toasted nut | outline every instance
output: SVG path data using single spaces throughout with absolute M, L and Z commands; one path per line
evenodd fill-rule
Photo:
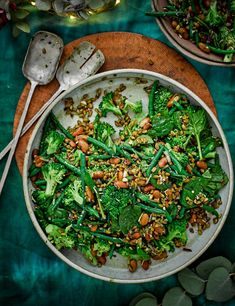
M 139 125 L 140 127 L 144 127 L 145 125 L 145 124 L 149 123 L 147 124 L 150 124 L 150 119 L 151 118 L 147 117 L 141 121 Z
M 206 46 L 207 45 L 201 42 L 199 42 L 198 46 L 200 50 L 201 50 L 206 53 L 210 53 L 210 49 Z
M 81 135 L 76 136 L 75 140 L 78 141 L 81 139 L 86 141 L 88 136 L 83 134 Z
M 146 241 L 150 241 L 151 239 L 151 237 L 149 233 L 145 233 L 145 237 Z
M 106 257 L 104 256 L 97 256 L 97 260 L 99 264 L 100 263 L 102 265 L 104 265 L 106 262 Z
M 154 190 L 152 194 L 155 199 L 159 200 L 161 197 L 161 192 L 158 190 Z
M 128 186 L 129 186 L 127 182 L 120 181 L 116 181 L 114 184 L 117 188 L 128 188 Z
M 176 29 L 174 28 L 176 28 L 178 24 L 177 21 L 173 20 L 171 23 L 172 28 Z
M 177 94 L 176 94 L 172 96 L 169 100 L 167 104 L 167 107 L 170 108 L 173 106 L 174 102 L 177 102 L 180 98 L 181 97 Z
M 99 225 L 92 225 L 90 228 L 91 231 L 94 232 L 97 230 L 98 226 Z
M 112 158 L 108 161 L 110 161 L 110 164 L 119 164 L 120 160 L 119 158 Z
M 86 194 L 89 202 L 94 202 L 94 196 L 90 187 L 88 186 L 86 186 Z
M 123 179 L 123 171 L 118 171 L 117 175 L 117 179 L 118 181 L 122 181 Z
M 145 186 L 146 185 L 146 181 L 143 179 L 138 179 L 137 181 L 137 185 L 140 186 Z
M 192 174 L 192 169 L 190 165 L 188 164 L 187 164 L 185 169 L 186 169 L 187 172 L 191 174 Z
M 200 161 L 196 161 L 198 162 L 196 163 L 198 168 L 205 170 L 209 167 L 208 166 L 206 162 L 201 160 Z
M 139 222 L 142 226 L 144 226 L 148 224 L 149 220 L 149 215 L 147 213 L 143 213 L 140 217 Z
M 74 148 L 76 147 L 76 143 L 75 142 L 71 140 L 69 143 L 70 146 Z
M 141 234 L 138 232 L 137 232 L 133 234 L 132 237 L 133 239 L 137 239 L 141 237 Z
M 93 179 L 100 179 L 104 177 L 104 172 L 102 171 L 97 171 L 93 173 L 92 176 Z
M 143 126 L 143 130 L 145 130 L 145 131 L 151 128 L 151 123 L 147 123 Z
M 79 139 L 78 142 L 78 144 L 84 154 L 85 153 L 88 151 L 89 147 L 88 143 L 84 140 L 83 139 Z
M 147 193 L 154 189 L 154 186 L 151 184 L 149 184 L 147 185 L 143 188 L 143 190 L 146 194 Z
M 153 257 L 151 257 L 155 260 L 160 260 L 166 258 L 167 258 L 167 253 L 168 252 L 164 251 L 158 254 Z
M 159 167 L 162 168 L 165 166 L 167 166 L 165 165 L 169 162 L 168 161 L 166 157 L 164 157 L 160 159 L 158 163 Z
M 39 150 L 37 149 L 33 149 L 32 152 L 32 157 L 35 158 L 33 157 L 39 154 Z
M 144 270 L 148 270 L 150 265 L 150 261 L 148 260 L 146 260 L 141 263 L 142 267 Z
M 43 159 L 42 160 L 41 156 L 36 155 L 35 157 L 34 155 L 34 163 L 36 167 L 41 168 L 44 164 L 45 163 Z
M 81 126 L 71 135 L 76 136 L 78 136 L 83 134 L 84 130 L 82 126 Z
M 131 259 L 128 264 L 128 268 L 131 273 L 132 271 L 132 273 L 136 271 L 137 267 L 137 261 L 133 259 Z
M 91 251 L 91 255 L 95 257 L 97 255 L 97 251 L 92 248 Z

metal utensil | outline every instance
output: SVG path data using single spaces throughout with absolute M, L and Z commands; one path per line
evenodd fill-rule
M 59 88 L 53 95 L 24 127 L 20 136 L 23 136 L 34 123 L 42 114 L 47 108 L 61 93 L 77 83 L 91 75 L 95 74 L 100 68 L 103 64 L 105 60 L 103 53 L 99 49 L 92 55 L 96 47 L 89 42 L 82 42 L 78 47 L 74 48 L 74 50 L 70 57 L 58 68 L 56 75 L 57 80 L 60 84 Z M 0 154 L 0 161 L 10 149 L 14 141 L 14 139 L 5 147 Z
M 52 33 L 41 31 L 35 34 L 30 43 L 24 61 L 22 70 L 25 77 L 30 81 L 31 85 L 25 105 L 17 128 L 14 140 L 12 144 L 11 149 L 1 178 L 0 185 L 0 194 L 1 194 L 12 160 L 23 126 L 28 109 L 35 89 L 37 85 L 43 85 L 47 84 L 54 78 L 59 62 L 63 49 L 63 43 L 60 37 Z

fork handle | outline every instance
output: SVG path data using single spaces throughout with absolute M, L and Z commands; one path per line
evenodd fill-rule
M 37 82 L 31 81 L 31 85 L 25 105 L 18 125 L 13 143 L 11 149 L 10 153 L 9 153 L 7 161 L 1 178 L 0 185 L 0 195 L 1 195 L 3 187 L 7 177 L 11 163 L 12 159 L 14 155 L 15 151 L 23 126 L 27 113 L 32 97 L 36 87 L 38 84 Z
M 65 88 L 62 86 L 60 86 L 56 92 L 53 95 L 41 108 L 27 123 L 24 127 L 20 135 L 20 137 L 24 135 L 35 122 L 49 106 L 66 88 Z M 13 138 L 8 144 L 0 153 L 0 160 L 4 157 L 11 148 L 13 144 L 15 138 Z

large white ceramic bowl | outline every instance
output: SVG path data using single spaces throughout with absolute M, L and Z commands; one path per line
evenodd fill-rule
M 25 199 L 28 211 L 32 221 L 38 233 L 42 239 L 55 254 L 62 260 L 79 271 L 93 277 L 108 281 L 124 283 L 140 283 L 159 279 L 170 275 L 187 266 L 199 257 L 212 243 L 220 231 L 228 215 L 232 197 L 233 187 L 233 176 L 232 163 L 228 146 L 222 129 L 217 119 L 212 112 L 203 101 L 192 92 L 181 84 L 163 75 L 148 71 L 133 69 L 124 69 L 109 71 L 93 76 L 70 89 L 57 98 L 40 119 L 35 128 L 29 141 L 25 157 L 24 165 L 23 182 Z M 75 101 L 79 101 L 83 94 L 88 93 L 92 96 L 98 88 L 113 90 L 121 84 L 127 85 L 124 94 L 128 97 L 132 97 L 132 101 L 142 99 L 146 108 L 148 103 L 148 97 L 143 88 L 152 83 L 156 78 L 163 86 L 169 86 L 172 91 L 186 94 L 192 104 L 199 105 L 206 110 L 214 135 L 221 137 L 224 147 L 219 149 L 220 161 L 229 178 L 229 182 L 221 191 L 221 195 L 223 203 L 219 209 L 222 217 L 216 225 L 212 224 L 200 237 L 197 233 L 189 235 L 188 246 L 193 252 L 186 252 L 181 249 L 177 249 L 174 253 L 170 253 L 167 259 L 160 261 L 153 261 L 148 271 L 139 268 L 135 273 L 130 273 L 127 268 L 127 260 L 120 256 L 114 257 L 101 267 L 92 266 L 78 251 L 72 250 L 65 250 L 59 251 L 48 241 L 47 237 L 40 226 L 34 214 L 34 205 L 31 198 L 31 192 L 33 188 L 28 177 L 28 170 L 32 162 L 31 154 L 33 149 L 38 147 L 42 132 L 43 125 L 51 109 L 65 127 L 73 126 L 78 118 L 65 115 L 64 108 L 63 98 L 72 96 Z M 144 79 L 147 83 L 139 81 Z M 110 120 L 113 120 L 110 115 Z

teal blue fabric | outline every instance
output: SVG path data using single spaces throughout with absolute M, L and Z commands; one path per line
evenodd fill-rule
M 133 297 L 144 291 L 151 292 L 161 298 L 166 290 L 176 283 L 176 277 L 172 276 L 159 281 L 144 284 L 128 285 L 109 283 L 91 278 L 78 272 L 61 261 L 50 251 L 39 237 L 34 228 L 28 215 L 23 197 L 22 180 L 14 160 L 6 184 L 0 199 L 0 305 L 34 305 L 41 306 L 48 305 L 111 306 L 127 305 Z M 59 34 L 63 39 L 65 44 L 77 38 L 93 33 L 111 31 L 128 31 L 142 34 L 161 41 L 171 46 L 151 17 L 144 16 L 144 12 L 150 9 L 150 1 L 129 0 L 128 2 L 123 0 L 121 5 L 116 9 L 91 18 L 86 22 L 75 25 L 68 25 L 66 21 L 54 16 L 41 13 L 34 13 L 30 18 L 31 34 L 21 34 L 17 39 L 11 38 L 11 29 L 9 24 L 0 31 L 0 151 L 8 142 L 12 136 L 13 119 L 19 96 L 26 81 L 22 75 L 21 68 L 25 53 L 32 34 L 39 30 L 47 30 Z M 188 59 L 205 80 L 212 94 L 218 113 L 219 120 L 227 137 L 234 164 L 235 162 L 235 68 L 226 68 L 210 67 Z M 221 255 L 235 261 L 235 202 L 233 201 L 229 216 L 220 234 L 212 245 L 200 259 Z M 206 302 L 201 297 L 194 305 L 235 305 L 235 300 L 225 303 L 218 304 Z M 0 162 L 0 172 L 3 168 L 5 162 Z

